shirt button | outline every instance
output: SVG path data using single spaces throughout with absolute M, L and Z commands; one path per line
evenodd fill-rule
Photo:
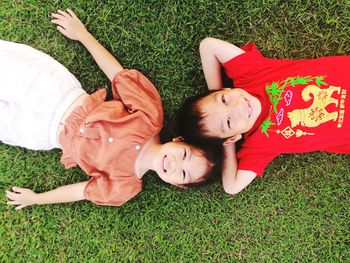
M 80 133 L 84 133 L 84 129 L 82 128 L 80 128 Z
M 137 145 L 135 146 L 136 150 L 139 150 L 141 148 L 139 147 L 141 146 Z
M 109 140 L 108 141 L 111 143 L 115 140 L 111 137 L 107 139 Z

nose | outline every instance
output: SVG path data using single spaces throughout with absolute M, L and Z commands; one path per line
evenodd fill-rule
M 170 173 L 181 173 L 185 165 L 186 167 L 186 160 L 183 160 L 182 156 L 180 155 L 178 156 L 170 155 L 166 158 L 168 158 L 168 167 L 167 171 Z
M 244 110 L 244 101 L 240 100 L 236 100 L 232 106 L 231 108 L 230 115 L 231 118 L 236 118 L 243 114 Z
M 172 155 L 168 155 L 167 158 L 167 172 L 171 174 L 172 173 L 176 170 L 176 160 L 174 156 Z

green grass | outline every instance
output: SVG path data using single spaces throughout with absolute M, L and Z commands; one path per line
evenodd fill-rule
M 88 202 L 58 205 L 37 206 L 18 212 L 6 204 L 4 194 L 0 198 L 0 262 L 236 262 L 350 262 L 350 157 L 323 153 L 296 155 L 281 156 L 268 166 L 263 179 L 257 180 L 239 195 L 232 197 L 224 193 L 219 182 L 197 190 L 180 190 L 162 183 L 151 173 L 144 178 L 144 191 L 131 201 L 119 208 L 97 206 Z M 164 140 L 171 138 L 175 111 L 186 96 L 206 89 L 197 50 L 200 40 L 207 36 L 217 37 L 239 45 L 254 41 L 265 56 L 280 58 L 311 58 L 329 55 L 350 54 L 350 2 L 346 0 L 284 1 L 263 0 L 231 1 L 146 1 L 77 1 L 2 0 L 0 4 L 0 35 L 2 39 L 25 43 L 50 54 L 76 75 L 87 91 L 91 92 L 102 86 L 109 86 L 108 81 L 82 46 L 61 36 L 50 23 L 50 13 L 59 8 L 71 7 L 87 25 L 88 29 L 128 68 L 137 68 L 153 81 L 162 95 L 166 120 L 162 134 Z M 80 169 L 65 170 L 59 162 L 60 154 L 58 150 L 47 152 L 35 152 L 0 144 L 0 189 L 2 193 L 14 185 L 29 187 L 37 191 L 49 190 L 62 185 L 87 179 Z

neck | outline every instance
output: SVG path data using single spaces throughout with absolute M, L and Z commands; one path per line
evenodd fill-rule
M 137 178 L 141 179 L 145 173 L 153 168 L 153 161 L 156 155 L 159 151 L 161 146 L 158 134 L 149 140 L 147 142 L 144 146 L 137 158 L 136 160 L 135 169 Z

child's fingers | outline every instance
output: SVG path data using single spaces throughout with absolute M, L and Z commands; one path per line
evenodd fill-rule
M 64 35 L 66 35 L 66 31 L 63 27 L 59 26 L 56 27 L 59 32 L 60 32 Z
M 51 22 L 57 24 L 63 24 L 64 22 L 63 21 L 65 20 L 57 19 L 51 19 Z
M 70 9 L 67 8 L 66 10 L 70 15 L 71 17 L 76 18 L 77 18 L 77 17 L 74 12 Z
M 52 23 L 61 26 L 59 27 L 64 27 L 64 23 L 65 24 L 62 20 L 56 19 L 51 20 Z
M 15 186 L 13 187 L 12 188 L 12 189 L 14 192 L 21 193 L 26 190 L 28 189 L 24 188 L 23 188 Z
M 11 200 L 16 200 L 16 198 L 17 194 L 10 191 L 6 190 L 6 197 L 10 199 Z
M 12 205 L 19 205 L 22 203 L 19 201 L 8 201 L 7 204 Z
M 23 204 L 18 206 L 14 209 L 16 210 L 20 210 L 25 207 L 29 205 L 25 205 Z
M 62 15 L 57 13 L 53 13 L 50 15 L 54 18 L 59 19 L 64 19 L 66 18 Z
M 70 17 L 70 15 L 66 12 L 59 9 L 57 12 L 63 16 L 67 18 L 68 17 Z

